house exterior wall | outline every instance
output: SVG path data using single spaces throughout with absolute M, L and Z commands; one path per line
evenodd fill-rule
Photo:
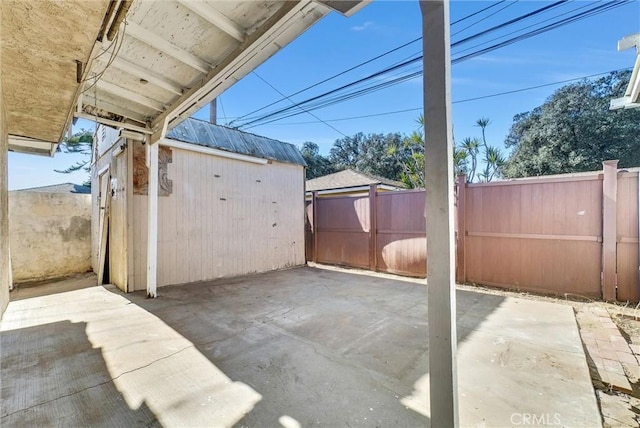
M 302 166 L 276 162 L 262 165 L 172 148 L 172 161 L 168 165 L 168 179 L 172 180 L 172 193 L 168 196 L 160 196 L 158 203 L 158 287 L 266 271 L 304 264 L 304 172 Z M 133 247 L 129 259 L 129 283 L 132 289 L 141 290 L 146 289 L 147 196 L 133 194 L 131 203 L 131 242 Z
M 3 96 L 2 84 L 0 78 L 0 319 L 9 302 L 9 289 L 11 285 L 10 243 L 9 236 L 9 218 L 8 195 L 8 171 L 7 167 L 8 159 L 8 139 L 7 116 Z
M 11 260 L 14 283 L 60 277 L 89 271 L 91 267 L 91 239 L 90 235 L 91 197 L 86 194 L 30 192 L 29 191 L 9 191 L 9 207 L 10 219 L 9 230 L 11 250 Z

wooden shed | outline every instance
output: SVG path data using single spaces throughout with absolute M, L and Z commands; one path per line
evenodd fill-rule
M 297 148 L 290 144 L 193 119 L 187 119 L 169 132 L 166 138 L 160 141 L 159 156 L 158 197 L 157 286 L 180 284 L 272 270 L 304 264 L 304 161 Z M 113 283 L 126 292 L 146 289 L 147 264 L 147 224 L 148 184 L 147 145 L 126 131 L 109 137 L 108 128 L 98 129 L 98 141 L 92 170 L 93 234 L 93 265 L 100 281 Z

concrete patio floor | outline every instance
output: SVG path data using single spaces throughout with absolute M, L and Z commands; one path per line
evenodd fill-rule
M 92 287 L 12 301 L 1 324 L 1 426 L 239 426 L 256 427 L 427 426 L 429 422 L 426 287 L 419 282 L 306 267 L 226 280 L 161 288 L 157 299 L 146 299 L 143 293 L 123 294 L 113 287 Z M 462 426 L 601 426 L 601 421 L 572 307 L 459 290 L 457 296 L 460 421 Z

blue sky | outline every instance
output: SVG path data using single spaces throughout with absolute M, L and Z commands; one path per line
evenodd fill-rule
M 480 135 L 475 120 L 486 116 L 492 121 L 487 130 L 488 142 L 502 147 L 514 115 L 530 110 L 543 103 L 560 85 L 462 103 L 457 101 L 561 81 L 633 66 L 635 50 L 617 52 L 617 41 L 626 35 L 640 32 L 640 0 L 629 4 L 527 39 L 452 66 L 452 89 L 454 132 L 456 141 Z M 421 36 L 421 17 L 418 1 L 375 1 L 350 18 L 332 13 L 221 96 L 218 106 L 219 123 L 223 124 L 283 98 L 272 86 L 282 93 L 288 95 Z M 372 133 L 402 132 L 409 133 L 416 129 L 417 111 L 350 120 L 334 120 L 421 107 L 423 78 L 419 77 L 386 89 L 325 108 L 312 111 L 314 115 L 330 124 L 335 130 L 307 113 L 244 130 L 299 145 L 308 140 L 319 144 L 322 153 L 326 154 L 336 139 L 359 132 Z M 78 156 L 62 154 L 49 158 L 9 153 L 9 189 L 16 189 L 69 181 L 79 183 L 85 179 L 85 174 L 62 175 L 52 171 L 74 163 Z M 503 2 L 487 11 L 452 26 L 452 43 L 551 3 L 547 1 Z M 422 43 L 418 42 L 292 98 L 298 102 L 366 76 L 420 53 Z M 464 44 L 452 50 L 452 58 L 477 50 L 474 46 L 505 34 L 576 9 L 593 7 L 596 3 L 580 0 L 568 2 L 545 13 Z M 493 3 L 485 1 L 452 1 L 450 7 L 452 23 Z M 261 112 L 293 105 L 287 99 Z M 455 35 L 458 31 L 502 8 L 503 10 Z M 91 122 L 79 121 L 77 128 L 94 128 Z M 208 119 L 208 108 L 195 114 L 197 118 Z M 390 76 L 376 78 L 381 83 Z

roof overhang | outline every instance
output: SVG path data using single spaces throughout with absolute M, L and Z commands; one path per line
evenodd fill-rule
M 80 87 L 78 65 L 88 61 L 110 0 L 66 0 L 62 1 L 44 0 L 33 1 L 3 0 L 0 27 L 1 71 L 4 103 L 7 114 L 7 130 L 11 136 L 10 149 L 21 152 L 52 155 L 68 129 L 71 118 L 70 112 L 75 104 L 76 95 Z
M 8 151 L 32 154 L 47 156 L 53 156 L 59 144 L 51 142 L 36 139 L 12 135 L 8 135 Z
M 154 140 L 164 137 L 167 129 L 175 126 L 207 104 L 290 42 L 332 10 L 322 2 L 309 0 L 289 1 L 266 1 L 262 0 L 230 1 L 202 0 L 152 1 L 136 0 L 126 10 L 126 19 L 118 19 L 116 7 L 105 35 L 96 44 L 94 56 L 87 65 L 87 81 L 76 107 L 77 116 L 84 114 L 108 120 L 145 127 L 154 133 Z M 343 13 L 350 14 L 362 5 L 362 1 L 349 2 Z
M 173 127 L 207 104 L 334 9 L 348 16 L 364 6 L 370 0 L 348 1 L 301 0 L 267 0 L 222 1 L 216 0 L 44 0 L 36 1 L 4 0 L 2 19 L 2 72 L 4 95 L 9 118 L 9 134 L 56 146 L 62 140 L 74 117 L 89 119 L 108 125 L 149 135 L 156 139 L 163 137 L 168 127 Z M 15 151 L 33 152 L 36 142 L 12 145 Z M 55 153 L 55 146 L 48 153 Z
M 637 56 L 630 80 L 626 90 L 624 96 L 610 101 L 610 110 L 634 108 L 640 108 L 640 33 L 639 33 L 622 38 L 618 43 L 618 51 L 626 50 L 635 47 Z

